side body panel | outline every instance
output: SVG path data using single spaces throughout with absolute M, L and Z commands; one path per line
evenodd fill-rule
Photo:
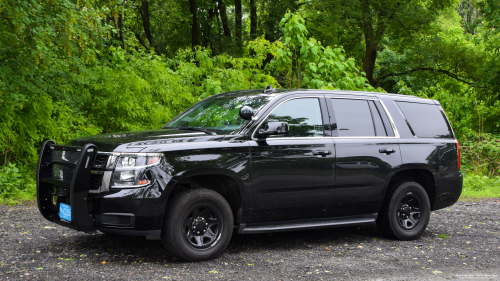
M 424 170 L 432 173 L 434 181 L 434 194 L 430 194 L 432 210 L 435 210 L 449 206 L 455 203 L 461 195 L 463 178 L 461 173 L 457 168 L 457 160 L 458 162 L 456 143 L 455 139 L 447 138 L 420 138 L 416 137 L 410 128 L 408 121 L 398 106 L 394 101 L 400 101 L 415 102 L 415 98 L 409 98 L 395 97 L 380 95 L 379 97 L 384 103 L 392 116 L 400 134 L 399 144 L 401 151 L 402 165 L 396 172 L 407 170 Z M 433 100 L 417 99 L 417 103 L 434 104 Z
M 167 141 L 131 143 L 131 147 L 144 146 L 141 152 L 164 152 L 166 161 L 156 168 L 154 172 L 156 179 L 152 185 L 136 189 L 113 190 L 107 194 L 94 196 L 93 209 L 95 213 L 130 213 L 135 215 L 135 225 L 134 230 L 153 230 L 161 229 L 165 207 L 171 191 L 176 183 L 188 177 L 204 175 L 220 175 L 229 177 L 237 183 L 238 192 L 241 197 L 242 217 L 248 217 L 250 213 L 251 202 L 247 199 L 251 198 L 250 165 L 250 156 L 248 142 L 236 140 L 239 136 L 230 137 L 214 136 L 211 142 L 205 137 L 199 143 L 195 137 L 175 139 L 176 146 Z
M 378 212 L 384 200 L 386 191 L 386 185 L 394 169 L 401 167 L 401 159 L 399 145 L 397 139 L 369 138 L 335 138 L 335 142 L 337 154 L 336 165 L 335 189 L 336 199 L 336 215 L 340 216 L 365 214 Z M 384 153 L 379 152 L 380 149 L 393 149 L 395 152 L 388 155 Z

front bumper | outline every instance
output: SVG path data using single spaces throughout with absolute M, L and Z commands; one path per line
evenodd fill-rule
M 37 170 L 37 199 L 39 210 L 43 217 L 52 222 L 71 228 L 89 233 L 96 233 L 92 215 L 89 214 L 87 206 L 90 181 L 91 169 L 97 153 L 97 147 L 89 143 L 83 147 L 60 146 L 49 140 L 45 142 L 41 150 Z M 61 204 L 65 204 L 71 206 L 70 220 L 64 220 L 60 218 L 59 213 Z
M 163 195 L 167 182 L 170 178 L 161 165 L 154 167 L 152 173 L 156 179 L 147 185 L 139 188 L 108 190 L 103 193 L 90 193 L 92 187 L 97 186 L 92 182 L 95 163 L 98 148 L 89 143 L 83 147 L 60 146 L 51 141 L 46 141 L 43 146 L 40 155 L 37 173 L 37 196 L 39 210 L 43 217 L 50 221 L 66 227 L 90 233 L 94 233 L 98 230 L 108 233 L 127 235 L 154 236 L 161 228 L 167 198 Z M 67 220 L 61 219 L 59 214 L 61 203 L 71 206 L 71 219 Z

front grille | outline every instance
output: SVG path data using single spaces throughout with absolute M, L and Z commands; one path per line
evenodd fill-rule
M 109 187 L 109 183 L 112 175 L 112 171 L 106 168 L 107 164 L 110 154 L 108 153 L 100 153 L 98 152 L 92 166 L 92 171 L 90 179 L 90 183 L 89 192 L 94 194 L 98 193 L 102 193 L 107 191 Z M 103 181 L 105 186 L 103 188 Z
M 90 177 L 90 190 L 97 190 L 100 188 L 102 181 L 103 177 L 103 173 L 92 173 Z
M 56 180 L 61 181 L 72 184 L 71 183 L 73 177 L 74 169 L 73 167 L 69 167 L 64 165 L 54 164 L 53 167 L 53 180 Z
M 108 154 L 100 154 L 98 153 L 93 164 L 93 168 L 105 168 L 108 160 L 109 156 Z
M 81 152 L 77 151 L 54 150 L 53 150 L 51 152 L 52 157 L 52 161 L 58 161 L 68 163 L 76 163 L 78 160 L 80 156 Z

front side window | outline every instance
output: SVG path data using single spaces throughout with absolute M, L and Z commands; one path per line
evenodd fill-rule
M 299 98 L 287 101 L 275 108 L 265 121 L 270 122 L 277 121 L 284 122 L 288 122 L 289 126 L 289 135 L 270 136 L 271 138 L 284 137 L 312 137 L 323 136 L 323 124 L 321 114 L 319 99 L 317 98 Z

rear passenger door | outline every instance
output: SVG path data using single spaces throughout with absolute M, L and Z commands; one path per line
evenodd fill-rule
M 377 213 L 384 199 L 386 187 L 390 174 L 394 168 L 401 165 L 401 159 L 399 146 L 396 134 L 391 123 L 390 117 L 379 100 L 375 98 L 352 98 L 332 97 L 327 99 L 329 108 L 332 127 L 332 135 L 335 141 L 336 151 L 335 178 L 335 204 L 337 216 Z

